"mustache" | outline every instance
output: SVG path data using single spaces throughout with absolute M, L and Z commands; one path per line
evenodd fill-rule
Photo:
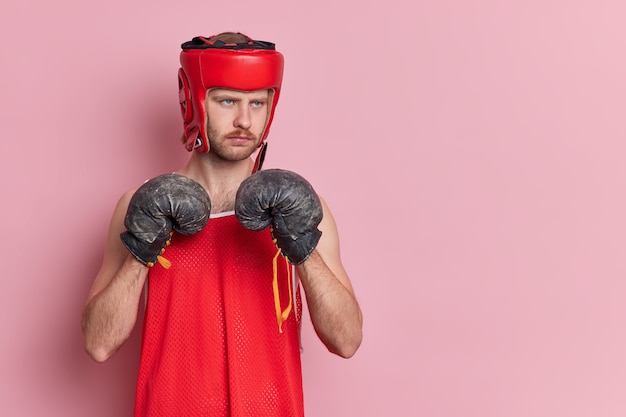
M 254 141 L 258 140 L 258 136 L 246 129 L 238 129 L 233 131 L 232 131 L 225 135 L 225 137 L 242 136 Z

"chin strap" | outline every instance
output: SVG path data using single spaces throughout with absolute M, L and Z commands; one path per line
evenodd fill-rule
M 264 142 L 262 146 L 257 155 L 255 163 L 252 172 L 253 174 L 260 170 L 261 170 L 264 161 L 267 148 L 267 142 Z

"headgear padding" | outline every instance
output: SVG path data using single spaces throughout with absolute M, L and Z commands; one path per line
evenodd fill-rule
M 284 62 L 282 54 L 276 51 L 273 43 L 251 40 L 246 43 L 227 43 L 209 38 L 197 37 L 191 41 L 183 43 L 180 58 L 181 67 L 178 72 L 180 105 L 184 122 L 187 150 L 196 149 L 201 152 L 209 152 L 209 146 L 206 128 L 206 118 L 205 101 L 208 90 L 216 88 L 232 89 L 246 92 L 265 89 L 270 89 L 271 101 L 266 124 L 262 134 L 260 144 L 264 142 L 268 134 L 280 93 Z

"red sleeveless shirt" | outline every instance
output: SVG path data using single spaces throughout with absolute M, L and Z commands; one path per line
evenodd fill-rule
M 173 264 L 168 270 L 158 264 L 150 270 L 140 365 L 136 394 L 135 417 L 193 417 L 197 416 L 228 417 L 250 416 L 295 417 L 304 415 L 299 336 L 299 323 L 301 311 L 299 288 L 294 289 L 293 267 L 278 255 L 269 230 L 259 232 L 249 231 L 240 225 L 232 212 L 212 217 L 201 232 L 192 236 L 173 234 L 171 244 L 162 255 Z

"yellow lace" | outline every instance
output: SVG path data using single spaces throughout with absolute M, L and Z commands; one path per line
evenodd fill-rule
M 287 269 L 289 300 L 288 306 L 283 311 L 280 304 L 280 296 L 278 284 L 278 259 L 281 254 L 280 248 L 278 249 L 276 254 L 273 259 L 273 288 L 274 302 L 276 311 L 277 321 L 280 333 L 283 333 L 282 326 L 283 322 L 288 318 L 292 308 L 292 281 L 291 266 L 286 258 L 284 259 Z

